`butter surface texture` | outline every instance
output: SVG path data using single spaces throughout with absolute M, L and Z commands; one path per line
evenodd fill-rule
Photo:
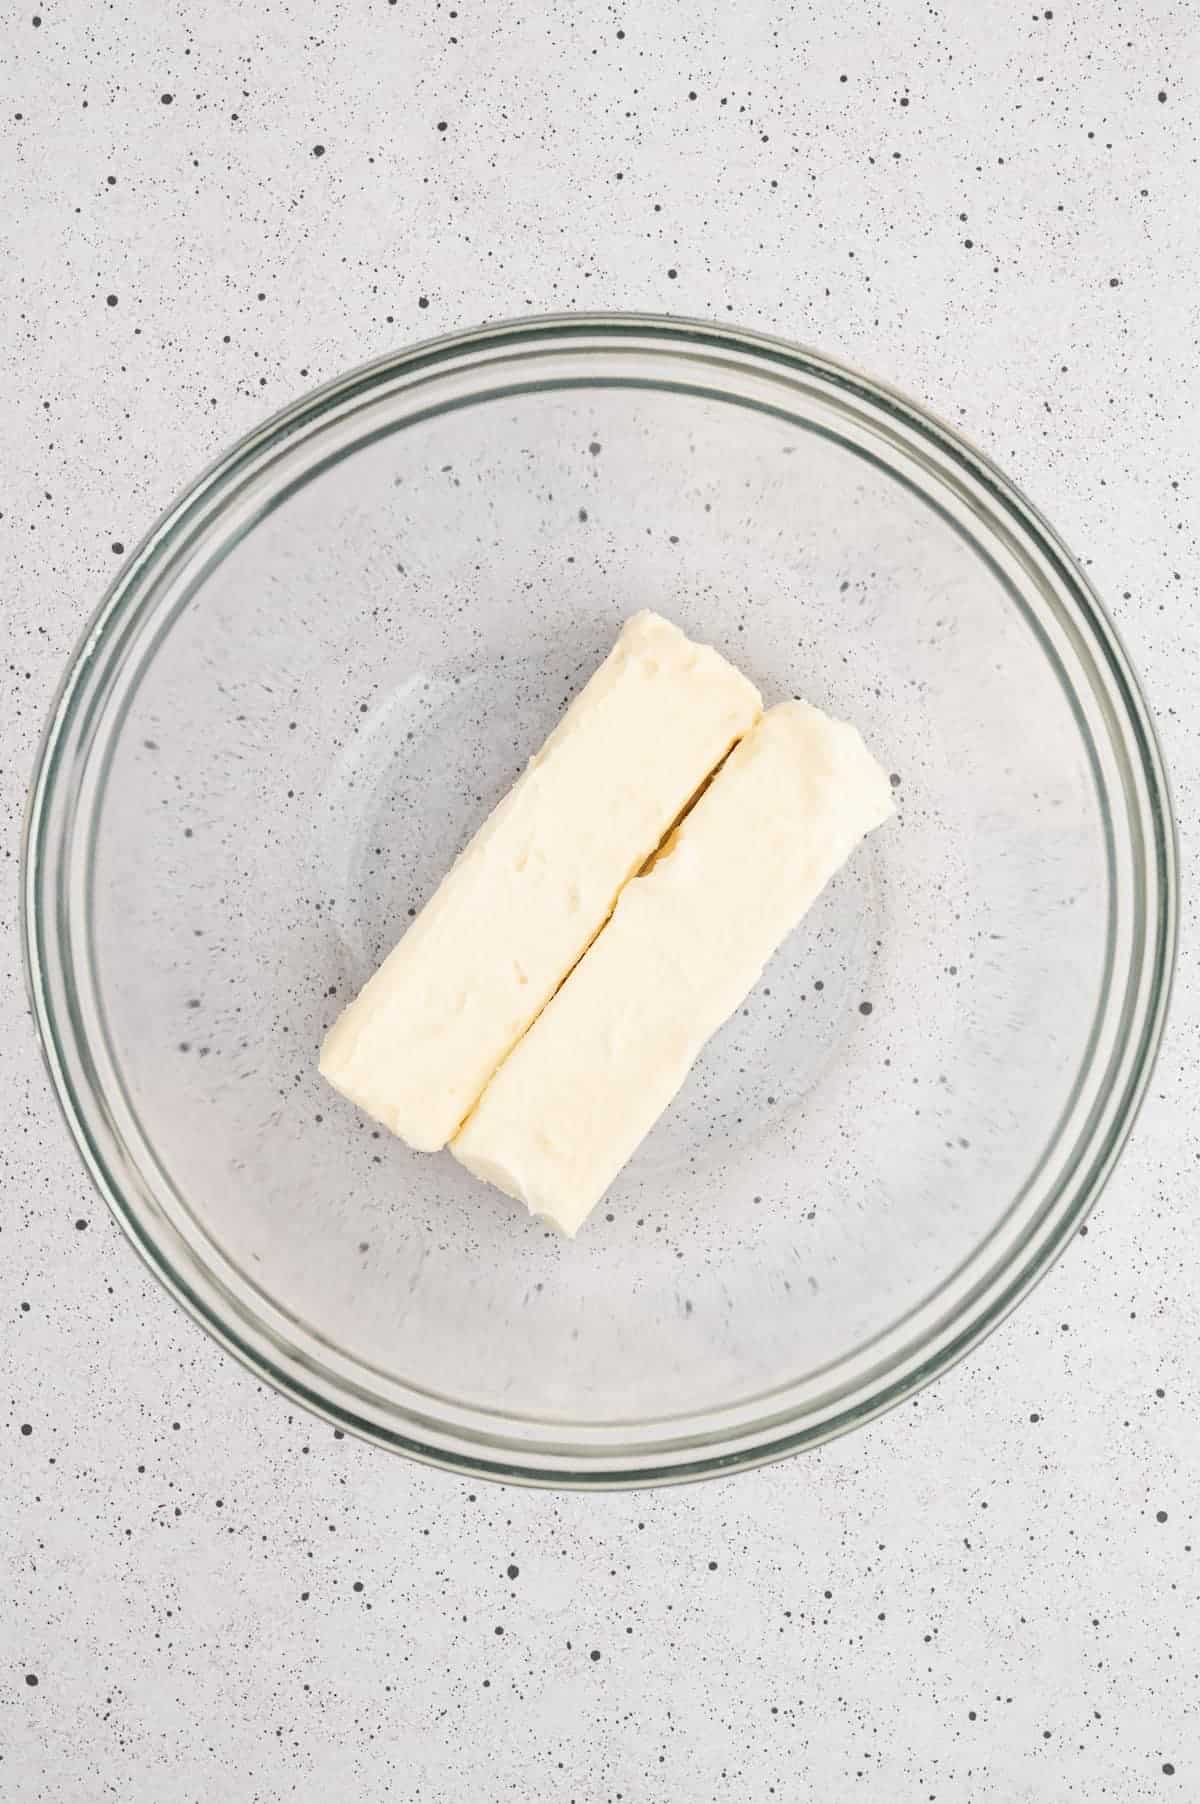
M 319 1069 L 336 1088 L 416 1149 L 437 1150 L 455 1133 L 489 1080 L 607 919 L 622 887 L 642 866 L 716 765 L 761 715 L 761 698 L 752 684 L 727 661 L 654 613 L 644 612 L 628 620 L 611 653 L 577 697 L 529 766 L 472 839 L 391 954 L 328 1032 Z
M 610 921 L 533 1026 L 498 1070 L 450 1149 L 463 1164 L 572 1236 L 677 1092 L 706 1040 L 744 1000 L 769 958 L 864 836 L 893 813 L 890 783 L 853 728 L 800 701 L 773 707 L 734 751 L 648 870 L 626 886 Z

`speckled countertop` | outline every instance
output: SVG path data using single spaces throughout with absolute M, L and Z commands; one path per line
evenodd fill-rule
M 1197 478 L 1200 38 L 1185 0 L 1100 5 L 826 8 L 663 0 L 652 8 L 495 4 L 69 6 L 31 0 L 8 20 L 0 72 L 6 346 L 0 419 L 4 650 L 0 666 L 0 852 L 14 915 L 24 789 L 39 728 L 66 655 L 122 554 L 199 465 L 295 392 L 402 341 L 529 309 L 630 307 L 724 317 L 804 340 L 888 378 L 963 427 L 1024 485 L 1086 561 L 1144 676 L 1173 772 L 1185 863 L 1184 952 L 1169 1035 L 1136 1136 L 1088 1231 L 1019 1313 L 934 1390 L 855 1437 L 784 1466 L 674 1493 L 561 1498 L 472 1485 L 381 1455 L 297 1414 L 217 1351 L 150 1280 L 90 1192 L 55 1111 L 34 1047 L 12 926 L 0 940 L 0 1790 L 10 1804 L 193 1804 L 193 1800 L 656 1800 L 759 1799 L 976 1804 L 1200 1797 L 1200 1526 L 1196 1410 L 1200 1295 L 1199 975 L 1190 928 L 1200 775 Z

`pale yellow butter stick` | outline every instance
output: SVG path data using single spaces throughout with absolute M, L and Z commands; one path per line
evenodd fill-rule
M 495 1071 L 608 918 L 621 887 L 640 869 L 710 773 L 761 714 L 761 698 L 753 685 L 715 650 L 692 642 L 667 620 L 645 611 L 628 620 L 612 650 L 524 772 L 472 839 L 402 939 L 326 1036 L 319 1069 L 336 1088 L 416 1149 L 437 1150 L 453 1135 Z
M 681 1086 L 707 1038 L 741 1005 L 771 955 L 866 834 L 894 812 L 889 782 L 853 728 L 804 703 L 787 702 L 770 710 L 735 750 L 647 872 L 626 886 L 610 922 L 488 1086 L 450 1148 L 465 1166 L 572 1236 Z

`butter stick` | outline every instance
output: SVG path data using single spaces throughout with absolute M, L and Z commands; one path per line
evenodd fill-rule
M 496 1073 L 450 1149 L 465 1166 L 572 1236 L 679 1089 L 707 1039 L 742 1003 L 767 961 L 864 836 L 893 813 L 890 784 L 854 729 L 799 701 L 772 708 L 734 751 L 646 873 L 626 885 L 611 920 L 545 1010 Z
M 583 689 L 521 777 L 468 844 L 403 938 L 327 1034 L 319 1068 L 332 1085 L 416 1149 L 437 1150 L 454 1134 L 493 1074 L 607 919 L 622 887 L 640 869 L 710 773 L 761 714 L 761 698 L 751 682 L 712 649 L 694 643 L 666 619 L 645 611 L 628 620 L 612 652 Z

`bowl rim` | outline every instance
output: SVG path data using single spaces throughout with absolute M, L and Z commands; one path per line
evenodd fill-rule
M 256 1376 L 337 1427 L 434 1465 L 478 1478 L 569 1488 L 628 1488 L 696 1479 L 763 1464 L 857 1427 L 903 1400 L 954 1364 L 992 1331 L 1052 1266 L 1094 1205 L 1135 1122 L 1163 1035 L 1174 967 L 1178 924 L 1178 851 L 1168 777 L 1149 710 L 1113 622 L 1088 579 L 1059 536 L 1016 484 L 954 428 L 886 383 L 785 339 L 730 325 L 665 315 L 622 312 L 540 315 L 497 322 L 427 340 L 371 360 L 308 392 L 237 441 L 181 492 L 125 561 L 72 651 L 43 730 L 27 798 L 22 849 L 21 921 L 24 968 L 31 1009 L 55 1097 L 91 1179 L 137 1251 L 183 1308 Z M 1126 1007 L 1120 1064 L 1106 1097 L 1120 1091 L 1107 1124 L 1099 1119 L 1067 1174 L 1070 1180 L 1018 1245 L 1019 1253 L 958 1306 L 956 1332 L 945 1334 L 928 1358 L 911 1360 L 887 1382 L 868 1382 L 817 1420 L 776 1420 L 746 1441 L 665 1445 L 623 1467 L 615 1455 L 593 1460 L 512 1455 L 512 1442 L 440 1434 L 416 1412 L 387 1427 L 351 1405 L 349 1384 L 332 1397 L 314 1382 L 312 1361 L 277 1337 L 240 1335 L 221 1309 L 220 1291 L 177 1269 L 128 1197 L 104 1150 L 105 1133 L 114 1132 L 101 1095 L 83 1093 L 73 1070 L 72 1017 L 59 976 L 71 905 L 60 865 L 69 825 L 60 803 L 69 749 L 107 651 L 130 623 L 152 611 L 159 567 L 198 516 L 220 517 L 234 483 L 264 455 L 401 378 L 446 372 L 483 352 L 497 360 L 533 347 L 587 350 L 590 341 L 731 356 L 767 374 L 785 372 L 866 403 L 959 467 L 1037 550 L 1107 683 L 1107 723 L 1114 751 L 1129 767 L 1124 796 L 1135 816 L 1145 857 L 1134 878 L 1149 894 L 1128 963 L 1140 973 Z

